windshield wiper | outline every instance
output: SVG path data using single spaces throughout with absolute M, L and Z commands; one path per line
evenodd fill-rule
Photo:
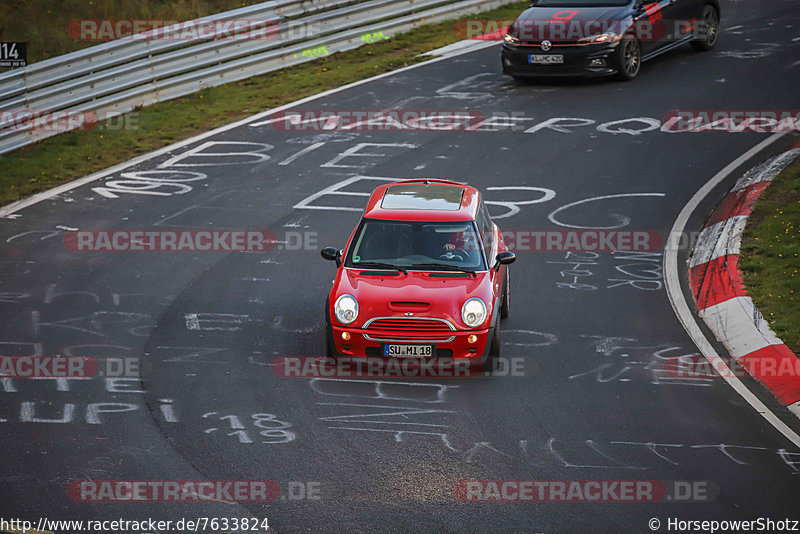
M 413 268 L 426 268 L 439 269 L 449 271 L 455 271 L 468 273 L 475 277 L 477 276 L 475 270 L 470 269 L 447 264 L 433 263 L 423 263 L 421 264 L 415 264 L 410 267 Z
M 407 275 L 407 269 L 403 266 L 399 266 L 387 263 L 370 261 L 364 261 L 353 265 L 356 268 L 360 268 L 365 266 L 370 267 L 377 268 L 381 268 L 399 271 Z

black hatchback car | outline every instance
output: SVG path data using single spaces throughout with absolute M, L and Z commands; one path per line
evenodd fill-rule
M 521 14 L 505 35 L 502 53 L 503 72 L 516 78 L 559 76 L 605 76 L 614 75 L 623 80 L 633 80 L 639 73 L 642 62 L 689 42 L 696 50 L 707 51 L 715 47 L 719 34 L 720 10 L 718 0 L 534 0 L 531 7 Z

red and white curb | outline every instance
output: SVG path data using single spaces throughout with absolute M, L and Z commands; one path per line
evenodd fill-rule
M 756 379 L 767 387 L 780 402 L 788 407 L 791 412 L 800 418 L 800 375 L 796 371 L 800 366 L 800 360 L 771 330 L 761 314 L 748 296 L 738 266 L 740 248 L 743 230 L 756 200 L 776 176 L 800 155 L 800 149 L 793 149 L 769 160 L 748 171 L 737 183 L 711 215 L 700 235 L 689 261 L 689 281 L 699 315 L 716 337 L 726 348 L 732 357 Z

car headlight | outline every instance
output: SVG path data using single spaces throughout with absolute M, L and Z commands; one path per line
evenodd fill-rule
M 611 32 L 604 33 L 579 39 L 578 44 L 581 45 L 597 44 L 608 43 L 612 43 L 620 40 L 623 37 L 617 33 Z
M 479 298 L 474 297 L 467 300 L 462 307 L 461 314 L 463 322 L 468 326 L 474 328 L 480 326 L 485 320 L 487 313 L 487 309 L 485 303 Z
M 339 297 L 336 301 L 334 306 L 334 310 L 336 317 L 341 324 L 350 324 L 356 320 L 359 310 L 357 301 L 353 296 L 346 294 Z
M 505 43 L 516 44 L 520 42 L 519 33 L 515 24 L 513 24 L 507 28 L 507 32 L 504 36 Z

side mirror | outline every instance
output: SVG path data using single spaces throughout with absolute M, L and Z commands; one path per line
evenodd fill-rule
M 341 265 L 341 259 L 342 251 L 333 247 L 324 247 L 320 252 L 322 257 L 327 260 L 332 261 L 336 261 L 337 266 Z
M 500 265 L 507 265 L 513 263 L 516 259 L 516 255 L 512 252 L 507 251 L 497 254 L 496 258 L 496 262 L 493 267 L 496 271 Z

